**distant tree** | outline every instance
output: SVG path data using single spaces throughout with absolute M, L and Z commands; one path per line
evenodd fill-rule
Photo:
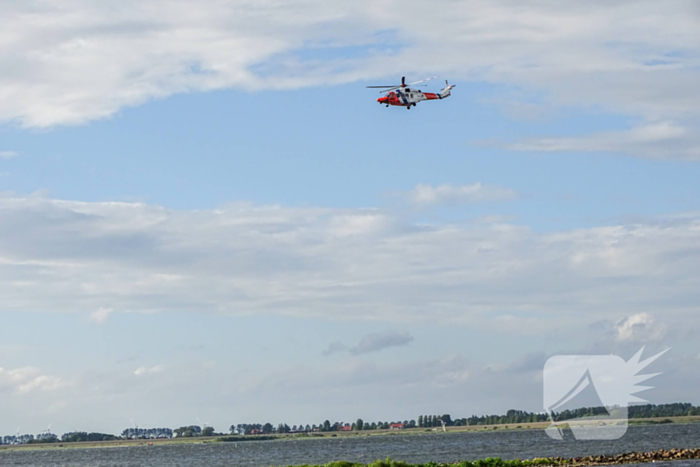
M 202 432 L 201 427 L 197 426 L 185 426 L 177 428 L 173 431 L 177 437 L 190 437 L 199 436 Z
M 97 433 L 75 432 L 70 433 L 66 433 L 61 436 L 61 441 L 66 442 L 73 442 L 96 441 L 107 441 L 119 439 L 116 435 L 109 434 Z
M 364 424 L 363 420 L 360 418 L 359 417 L 355 423 L 355 426 L 356 430 L 361 431 L 363 430 Z
M 61 441 L 66 442 L 78 442 L 87 441 L 87 433 L 85 432 L 72 432 L 70 433 L 66 433 L 61 436 Z
M 215 431 L 213 427 L 209 426 L 205 426 L 201 431 L 201 436 L 207 437 L 214 436 Z
M 55 443 L 59 441 L 59 438 L 55 434 L 49 433 L 43 433 L 36 436 L 36 438 L 27 440 L 25 444 L 44 444 Z
M 239 433 L 241 434 L 250 435 L 254 433 L 259 433 L 262 429 L 262 425 L 260 424 L 241 424 Z
M 322 425 L 321 431 L 322 431 L 326 432 L 331 431 L 331 425 L 329 420 L 325 420 Z

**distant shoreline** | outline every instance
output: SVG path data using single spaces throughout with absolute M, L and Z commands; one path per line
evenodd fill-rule
M 321 432 L 290 434 L 252 435 L 219 435 L 208 437 L 200 437 L 157 439 L 133 439 L 125 440 L 41 443 L 18 445 L 0 445 L 0 453 L 5 451 L 44 450 L 69 449 L 110 448 L 136 446 L 156 446 L 190 444 L 202 444 L 230 442 L 262 442 L 333 438 L 405 435 L 443 434 L 442 428 L 409 428 L 398 430 L 371 430 L 340 432 Z M 497 432 L 544 429 L 549 426 L 550 422 L 533 422 L 531 423 L 519 423 L 490 425 L 456 426 L 446 427 L 445 434 L 471 432 L 475 433 L 484 432 Z M 629 426 L 664 424 L 681 424 L 700 423 L 700 416 L 684 416 L 682 417 L 666 417 L 629 419 Z

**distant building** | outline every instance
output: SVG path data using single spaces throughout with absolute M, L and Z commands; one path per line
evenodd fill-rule
M 352 431 L 352 427 L 350 425 L 346 425 L 344 426 L 340 426 L 338 429 L 338 431 Z
M 405 428 L 405 424 L 403 423 L 394 423 L 390 424 L 390 429 L 393 430 L 400 430 Z

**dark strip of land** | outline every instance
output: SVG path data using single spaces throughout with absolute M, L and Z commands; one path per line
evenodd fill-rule
M 399 430 L 378 430 L 331 432 L 322 432 L 287 434 L 257 435 L 223 435 L 219 434 L 211 437 L 189 437 L 161 439 L 123 439 L 108 441 L 63 442 L 16 445 L 0 445 L 0 452 L 4 450 L 44 450 L 72 448 L 96 448 L 133 446 L 189 444 L 207 443 L 227 441 L 231 442 L 244 441 L 292 440 L 307 439 L 402 435 L 443 434 L 442 428 L 410 428 Z M 532 423 L 520 423 L 488 425 L 455 426 L 445 427 L 446 434 L 466 432 L 490 432 L 545 429 L 549 426 L 550 422 L 534 422 Z M 700 416 L 685 416 L 681 417 L 666 417 L 635 419 L 628 420 L 630 425 L 638 425 L 676 423 L 684 424 L 700 422 Z

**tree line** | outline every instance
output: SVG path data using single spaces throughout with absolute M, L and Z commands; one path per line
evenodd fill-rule
M 260 424 L 245 424 L 231 425 L 229 429 L 231 434 L 246 435 L 284 433 L 349 431 L 383 430 L 390 429 L 392 425 L 402 425 L 402 428 L 438 428 L 442 426 L 471 426 L 545 422 L 550 421 L 550 415 L 545 412 L 532 412 L 512 409 L 501 415 L 487 415 L 458 418 L 453 419 L 450 414 L 436 415 L 419 415 L 416 420 L 365 422 L 361 418 L 353 423 L 335 422 L 325 421 L 317 425 L 289 425 L 283 422 L 276 427 L 270 423 Z M 693 416 L 700 416 L 700 408 L 689 403 L 655 404 L 631 406 L 628 409 L 628 418 L 647 418 Z M 589 407 L 552 413 L 553 421 L 559 421 L 590 416 L 608 414 L 609 410 L 604 407 Z
M 393 428 L 438 428 L 442 426 L 466 426 L 545 422 L 550 420 L 550 416 L 543 412 L 530 412 L 519 410 L 510 410 L 502 415 L 493 415 L 475 416 L 453 419 L 450 414 L 436 415 L 419 415 L 416 420 L 409 420 L 366 422 L 359 417 L 354 423 L 324 421 L 318 424 L 307 424 L 289 425 L 283 422 L 275 426 L 270 423 L 232 424 L 229 428 L 229 433 L 236 435 L 260 435 L 323 432 L 385 430 Z M 215 432 L 214 427 L 191 425 L 174 429 L 166 428 L 141 428 L 137 427 L 124 429 L 120 436 L 102 433 L 90 433 L 78 431 L 66 433 L 59 437 L 51 432 L 45 432 L 35 436 L 30 434 L 5 436 L 0 438 L 1 445 L 66 442 L 107 441 L 129 439 L 160 439 L 178 437 L 208 437 L 224 434 Z M 655 404 L 629 406 L 628 417 L 632 419 L 689 416 L 700 416 L 700 408 L 689 403 Z M 562 421 L 571 419 L 604 414 L 610 412 L 604 407 L 589 407 L 553 413 L 554 421 Z
M 326 420 L 318 424 L 307 424 L 291 425 L 284 423 L 280 423 L 275 427 L 271 423 L 239 424 L 230 426 L 228 431 L 232 434 L 243 435 L 270 434 L 306 433 L 315 432 L 356 431 L 390 429 L 392 424 L 402 424 L 407 428 L 413 428 L 417 426 L 415 420 L 393 421 L 364 422 L 361 418 L 352 423 L 340 422 L 333 422 Z

